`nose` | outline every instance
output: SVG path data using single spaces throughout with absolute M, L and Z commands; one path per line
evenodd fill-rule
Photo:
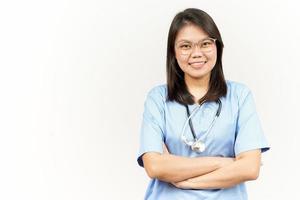
M 203 55 L 203 53 L 198 45 L 195 45 L 192 50 L 191 56 L 194 57 L 202 57 Z

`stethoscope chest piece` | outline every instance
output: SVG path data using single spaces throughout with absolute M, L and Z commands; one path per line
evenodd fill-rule
M 191 148 L 193 151 L 201 153 L 205 151 L 206 147 L 204 143 L 200 140 L 198 140 L 194 142 L 191 146 Z

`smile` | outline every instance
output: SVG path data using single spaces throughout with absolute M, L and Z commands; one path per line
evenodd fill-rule
M 206 65 L 207 61 L 202 61 L 198 62 L 191 62 L 188 64 L 194 68 L 201 68 L 205 63 Z

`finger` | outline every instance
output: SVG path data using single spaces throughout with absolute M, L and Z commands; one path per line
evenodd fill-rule
M 169 153 L 169 152 L 164 142 L 163 145 L 163 152 L 165 153 Z

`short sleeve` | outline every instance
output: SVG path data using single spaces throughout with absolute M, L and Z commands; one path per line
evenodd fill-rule
M 138 156 L 137 161 L 140 166 L 144 167 L 142 159 L 143 154 L 147 152 L 154 152 L 163 153 L 163 143 L 164 137 L 163 135 L 165 123 L 164 122 L 164 99 L 162 94 L 154 88 L 148 94 L 144 104 L 144 110 L 141 128 L 140 131 L 140 144 Z
M 239 105 L 239 110 L 238 114 L 236 134 L 235 149 L 235 156 L 243 152 L 256 149 L 261 149 L 262 153 L 270 149 L 268 145 L 264 134 L 261 125 L 257 112 L 253 96 L 251 91 L 247 87 L 243 92 L 240 98 Z

